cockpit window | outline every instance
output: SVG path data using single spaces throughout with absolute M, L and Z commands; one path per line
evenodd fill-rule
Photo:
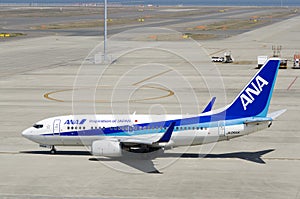
M 39 128 L 43 128 L 43 124 L 34 124 L 33 127 L 39 129 Z

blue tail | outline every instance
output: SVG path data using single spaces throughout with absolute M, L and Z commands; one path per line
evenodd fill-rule
M 256 116 L 261 117 L 266 117 L 268 112 L 270 102 L 275 84 L 280 62 L 279 58 L 273 58 L 268 60 L 266 64 L 262 67 L 241 92 L 236 98 L 227 108 L 225 111 L 226 113 L 226 119 L 230 119 L 246 117 L 252 117 Z

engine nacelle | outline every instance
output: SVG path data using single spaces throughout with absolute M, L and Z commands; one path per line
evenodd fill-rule
M 97 140 L 92 143 L 92 154 L 96 156 L 116 157 L 121 157 L 122 155 L 122 150 L 119 142 L 115 141 L 105 140 Z

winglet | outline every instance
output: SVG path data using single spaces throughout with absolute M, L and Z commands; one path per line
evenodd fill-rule
M 202 112 L 203 113 L 211 111 L 213 106 L 216 99 L 216 97 L 213 97 L 211 100 Z
M 174 129 L 175 123 L 176 122 L 172 122 L 166 131 L 163 135 L 156 143 L 169 142 L 170 139 L 172 135 Z

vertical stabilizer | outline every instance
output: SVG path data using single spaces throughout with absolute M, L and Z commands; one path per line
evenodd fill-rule
M 278 71 L 280 63 L 280 59 L 276 58 L 272 58 L 267 61 L 265 65 L 261 68 L 251 80 L 230 105 L 226 108 L 226 118 L 231 119 L 229 118 L 250 117 L 255 116 L 262 117 L 266 117 L 275 84 Z

